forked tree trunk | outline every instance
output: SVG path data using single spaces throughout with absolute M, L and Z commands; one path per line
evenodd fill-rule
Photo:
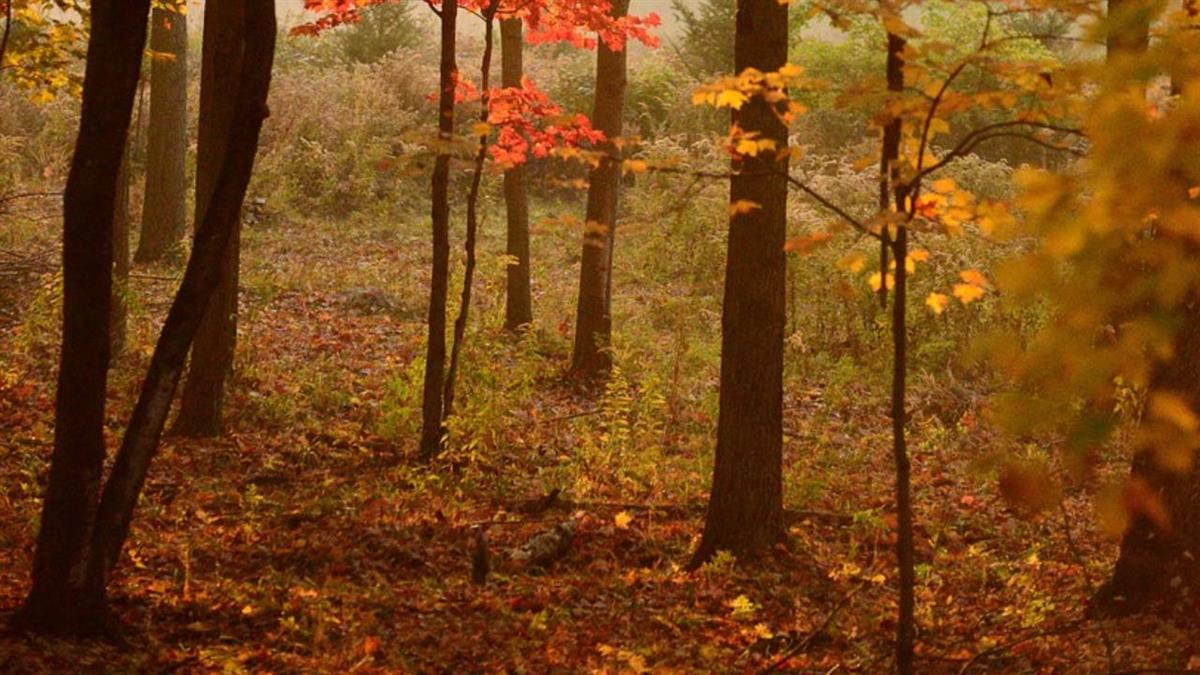
M 613 141 L 607 141 L 598 148 L 607 156 L 590 174 L 583 243 L 573 354 L 570 371 L 573 377 L 585 382 L 605 376 L 611 369 L 611 277 L 621 171 L 620 149 Z M 618 139 L 623 133 L 624 105 L 627 81 L 627 46 L 619 51 L 610 50 L 602 40 L 598 49 L 593 125 L 609 139 Z M 619 19 L 627 14 L 629 0 L 612 0 L 612 17 Z
M 467 200 L 466 233 L 464 244 L 465 265 L 459 312 L 454 324 L 452 346 L 443 390 L 443 417 L 448 418 L 453 414 L 455 402 L 457 376 L 466 331 L 469 319 L 477 257 L 476 253 L 479 221 L 478 206 L 488 147 L 488 135 L 485 131 L 479 138 Z M 480 124 L 486 124 L 489 112 L 489 94 L 491 65 L 494 47 L 494 17 L 500 0 L 491 0 L 490 4 L 481 11 L 485 24 L 485 44 L 481 66 L 481 85 Z
M 241 217 L 232 224 L 233 230 L 229 245 L 221 261 L 218 285 L 205 313 L 192 348 L 191 360 L 181 399 L 180 410 L 172 430 L 175 434 L 191 437 L 216 437 L 223 432 L 223 404 L 227 379 L 232 371 L 236 347 Z M 195 224 L 202 224 L 223 161 L 234 110 L 234 100 L 227 93 L 236 91 L 243 47 L 241 35 L 243 21 L 242 8 L 239 3 L 220 2 L 207 5 L 205 12 L 198 128 Z
M 1149 489 L 1161 502 L 1169 521 L 1166 528 L 1142 514 L 1132 514 L 1111 579 L 1098 591 L 1091 604 L 1093 614 L 1123 615 L 1147 609 L 1157 601 L 1171 597 L 1183 600 L 1200 590 L 1200 463 L 1195 462 L 1192 472 L 1177 473 L 1161 467 L 1156 460 L 1153 447 L 1138 452 L 1134 459 L 1131 479 Z M 1200 410 L 1200 301 L 1194 299 L 1183 308 L 1183 324 L 1174 339 L 1175 353 L 1172 360 L 1159 366 L 1152 376 L 1148 393 L 1167 392 L 1181 396 L 1196 410 Z M 1142 5 L 1140 0 L 1109 0 L 1109 12 L 1117 29 L 1108 36 L 1109 58 L 1141 53 L 1148 48 L 1149 14 L 1133 15 Z
M 244 27 L 242 33 L 244 48 L 241 58 L 231 64 L 216 63 L 214 67 L 240 70 L 226 149 L 200 229 L 180 285 L 162 329 L 137 402 L 99 504 L 86 568 L 84 610 L 103 617 L 107 582 L 128 534 L 133 513 L 151 462 L 157 449 L 186 357 L 220 277 L 220 263 L 233 236 L 254 165 L 261 127 L 268 114 L 267 99 L 273 62 L 276 31 L 274 0 L 244 0 Z
M 511 258 L 506 268 L 506 291 L 505 330 L 518 331 L 532 322 L 531 273 L 530 252 L 529 211 L 527 188 L 527 168 L 522 164 L 505 171 L 503 182 L 507 219 L 506 253 Z M 523 24 L 521 18 L 501 20 L 502 72 L 502 87 L 520 87 L 523 76 Z
M 761 207 L 750 211 L 735 209 L 730 221 L 722 327 L 722 351 L 716 455 L 713 482 L 704 531 L 692 564 L 698 566 L 719 551 L 728 551 L 740 557 L 752 556 L 785 540 L 782 500 L 782 418 L 786 267 L 785 252 L 788 159 L 779 160 L 770 152 L 734 160 L 730 203 L 748 201 Z M 788 8 L 775 0 L 738 0 L 735 45 L 736 73 L 752 67 L 764 72 L 776 72 L 786 63 L 788 46 Z M 768 102 L 757 96 L 732 115 L 732 123 L 746 131 L 774 141 L 781 151 L 788 146 L 787 129 Z
M 141 231 L 135 260 L 140 263 L 157 262 L 174 255 L 186 229 L 186 154 L 188 142 L 187 123 L 187 18 L 173 9 L 154 7 L 151 18 L 151 90 L 145 189 Z
M 46 633 L 76 634 L 97 632 L 103 627 L 78 610 L 83 600 L 83 569 L 88 542 L 94 525 L 102 466 L 105 456 L 104 425 L 107 372 L 110 354 L 109 331 L 112 284 L 113 215 L 117 197 L 117 177 L 125 149 L 145 41 L 150 0 L 96 0 L 91 5 L 91 24 L 79 132 L 64 196 L 63 273 L 63 338 L 56 399 L 54 447 L 35 555 L 30 593 L 14 622 L 19 628 Z
M 440 47 L 441 53 L 438 108 L 439 148 L 431 183 L 432 269 L 428 315 L 428 338 L 423 390 L 422 427 L 419 453 L 425 460 L 431 459 L 439 453 L 444 430 L 443 409 L 443 394 L 446 354 L 446 317 L 449 280 L 449 225 L 450 213 L 449 194 L 450 164 L 449 145 L 453 137 L 455 104 L 457 0 L 444 2 L 440 11 L 441 35 Z
M 131 152 L 127 141 L 117 176 L 117 188 L 113 221 L 113 284 L 109 326 L 110 356 L 114 357 L 123 354 L 127 339 L 129 278 L 131 264 L 130 247 L 130 184 L 129 167 Z

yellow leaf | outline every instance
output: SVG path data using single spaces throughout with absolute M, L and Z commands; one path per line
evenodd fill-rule
M 1157 420 L 1169 423 L 1183 431 L 1194 432 L 1200 429 L 1200 419 L 1185 400 L 1179 395 L 1169 392 L 1156 392 L 1150 397 L 1148 411 L 1151 417 Z
M 784 248 L 785 252 L 794 253 L 801 255 L 807 254 L 815 248 L 829 241 L 833 236 L 827 232 L 817 232 L 817 233 L 806 235 L 788 240 L 785 244 Z
M 882 283 L 883 278 L 880 272 L 876 272 L 868 278 L 868 283 L 872 290 L 876 292 L 880 291 L 882 287 Z M 887 289 L 891 291 L 894 286 L 894 276 L 890 273 L 886 275 L 886 281 Z
M 629 526 L 633 519 L 632 515 L 625 511 L 620 511 L 614 518 L 614 523 L 618 529 L 628 529 Z
M 952 291 L 954 296 L 964 305 L 968 305 L 984 296 L 986 292 L 984 288 L 973 284 L 955 284 Z
M 728 89 L 721 92 L 717 95 L 715 103 L 716 107 L 729 107 L 735 110 L 740 110 L 749 99 L 745 94 L 737 90 Z
M 628 159 L 623 162 L 622 169 L 622 174 L 625 175 L 646 173 L 649 168 L 648 164 L 645 160 L 633 159 Z
M 987 288 L 990 284 L 985 276 L 978 269 L 970 269 L 960 272 L 960 277 L 965 283 L 983 288 Z
M 747 214 L 762 208 L 760 204 L 747 200 L 739 200 L 730 204 L 729 211 L 730 216 L 742 215 Z
M 485 122 L 476 122 L 472 127 L 472 131 L 473 135 L 481 137 L 489 135 L 493 126 Z
M 957 188 L 956 180 L 947 178 L 934 181 L 931 186 L 932 190 L 940 194 L 947 195 L 955 192 Z
M 925 303 L 936 315 L 941 315 L 946 309 L 950 298 L 944 294 L 938 293 L 930 293 L 928 297 L 926 298 Z
M 864 269 L 866 261 L 865 255 L 861 253 L 850 253 L 840 259 L 837 264 L 837 268 L 845 270 L 853 274 L 856 274 Z

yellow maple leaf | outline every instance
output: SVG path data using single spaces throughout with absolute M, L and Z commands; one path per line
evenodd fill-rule
M 941 315 L 946 309 L 950 298 L 944 294 L 934 292 L 929 294 L 924 303 L 937 315 Z
M 622 169 L 622 175 L 647 173 L 649 166 L 645 160 L 634 159 L 628 159 L 623 162 Z
M 984 288 L 988 287 L 990 284 L 985 276 L 977 269 L 970 269 L 960 272 L 960 277 L 964 283 Z
M 716 107 L 729 107 L 735 110 L 739 110 L 750 98 L 739 90 L 727 89 L 718 94 L 715 101 Z
M 731 216 L 747 214 L 762 208 L 761 205 L 755 202 L 747 200 L 739 200 L 730 204 L 729 209 L 729 215 Z
M 986 290 L 978 285 L 970 284 L 955 284 L 952 291 L 954 296 L 959 299 L 963 305 L 968 305 L 981 298 L 986 294 Z
M 614 525 L 619 529 L 628 529 L 629 526 L 633 519 L 632 515 L 625 511 L 621 511 L 614 516 Z

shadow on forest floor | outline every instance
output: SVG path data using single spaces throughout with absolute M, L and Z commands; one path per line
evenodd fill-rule
M 464 372 L 462 413 L 446 456 L 429 467 L 412 462 L 422 339 L 424 247 L 396 248 L 386 237 L 328 237 L 329 224 L 250 232 L 247 242 L 238 373 L 229 401 L 230 434 L 216 441 L 167 440 L 153 467 L 125 557 L 111 586 L 115 610 L 127 627 L 129 644 L 123 648 L 8 636 L 0 640 L 0 661 L 8 672 L 251 671 L 756 671 L 773 665 L 804 672 L 879 672 L 888 668 L 894 609 L 888 420 L 867 387 L 833 397 L 824 382 L 788 382 L 786 471 L 790 550 L 743 567 L 722 559 L 692 574 L 681 569 L 701 527 L 713 425 L 710 362 L 681 382 L 655 384 L 652 376 L 663 364 L 628 363 L 610 390 L 587 402 L 565 387 L 546 388 L 564 366 L 571 269 L 535 269 L 546 280 L 539 325 L 524 342 L 498 336 L 498 264 L 485 278 Z M 1008 511 L 980 464 L 994 439 L 965 418 L 929 416 L 912 421 L 918 524 L 918 644 L 921 672 L 1073 672 L 1186 667 L 1197 645 L 1195 629 L 1171 619 L 1141 617 L 1098 623 L 1079 622 L 1091 585 L 1103 577 L 1115 550 L 1092 530 L 1091 502 L 1080 488 L 1069 492 L 1061 513 L 1024 521 Z M 14 611 L 25 591 L 51 432 L 52 350 L 29 348 L 19 331 L 0 332 L 0 353 L 13 353 L 0 392 L 0 472 L 0 611 Z M 110 400 L 110 441 L 119 437 L 169 288 L 142 281 L 130 350 L 115 367 Z M 568 518 L 578 523 L 572 549 L 547 570 L 529 571 L 507 561 L 507 551 Z M 473 527 L 486 523 L 493 570 L 485 586 L 471 583 Z M 631 297 L 620 314 L 650 332 L 651 344 L 671 344 L 667 328 L 647 328 L 653 308 Z M 521 506 L 561 488 L 561 503 L 534 515 Z M 540 245 L 557 251 L 566 235 L 545 234 Z M 496 257 L 501 245 L 493 233 L 483 244 Z

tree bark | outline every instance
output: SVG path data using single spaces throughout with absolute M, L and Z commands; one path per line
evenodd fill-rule
M 186 155 L 188 142 L 187 123 L 187 22 L 185 17 L 172 9 L 154 7 L 151 18 L 151 89 L 145 191 L 140 238 L 135 260 L 139 263 L 157 262 L 174 255 L 186 229 Z
M 220 278 L 220 263 L 233 236 L 254 165 L 261 127 L 268 114 L 267 99 L 273 62 L 276 31 L 274 0 L 244 0 L 243 54 L 236 63 L 215 65 L 239 69 L 235 106 L 223 160 L 186 270 L 161 332 L 137 402 L 99 504 L 85 578 L 85 608 L 103 614 L 107 581 L 128 533 L 132 515 L 158 444 L 189 349 Z
M 621 171 L 620 149 L 610 139 L 598 148 L 607 157 L 590 172 L 572 361 L 570 372 L 573 377 L 585 382 L 604 377 L 611 369 L 611 278 Z M 615 52 L 601 42 L 598 47 L 595 98 L 592 122 L 609 139 L 619 138 L 623 132 L 624 105 L 627 80 L 627 47 Z M 613 0 L 611 15 L 618 19 L 627 15 L 629 0 Z
M 507 216 L 506 253 L 511 258 L 506 268 L 506 291 L 505 330 L 516 332 L 532 322 L 531 274 L 530 251 L 529 212 L 527 189 L 527 168 L 522 164 L 505 171 L 503 185 Z M 523 64 L 523 24 L 521 18 L 501 20 L 502 72 L 502 87 L 520 87 L 524 73 Z
M 220 263 L 219 282 L 196 335 L 179 411 L 171 433 L 189 437 L 215 437 L 223 433 L 223 403 L 227 378 L 232 371 L 236 349 L 241 218 L 234 222 L 229 245 Z M 208 4 L 205 12 L 198 128 L 195 224 L 202 224 L 223 160 L 231 129 L 235 99 L 228 93 L 236 91 L 244 45 L 241 35 L 244 19 L 241 4 L 225 2 Z
M 449 279 L 449 230 L 450 208 L 449 200 L 450 158 L 448 146 L 453 137 L 455 105 L 457 0 L 444 2 L 440 14 L 441 21 L 439 103 L 439 142 L 444 146 L 439 148 L 431 183 L 432 269 L 428 315 L 428 340 L 424 381 L 420 454 L 427 461 L 440 452 L 444 430 L 443 409 L 443 394 L 446 352 L 446 316 Z
M 109 329 L 112 283 L 113 216 L 117 198 L 117 178 L 126 144 L 145 41 L 150 0 L 95 0 L 91 6 L 91 27 L 85 73 L 79 133 L 64 195 L 63 273 L 63 339 L 57 389 L 54 448 L 35 555 L 30 593 L 14 622 L 19 628 L 46 633 L 75 634 L 98 632 L 103 626 L 78 610 L 83 598 L 85 553 L 93 528 L 102 467 L 105 454 L 104 425 L 107 372 L 110 354 Z
M 788 162 L 769 153 L 734 160 L 730 202 L 750 201 L 761 207 L 747 213 L 735 212 L 730 219 L 722 329 L 722 354 L 717 441 L 713 483 L 703 535 L 691 565 L 702 564 L 718 551 L 728 551 L 740 557 L 752 556 L 785 540 L 782 500 L 782 416 L 786 273 L 785 246 Z M 774 0 L 738 0 L 735 45 L 736 73 L 752 67 L 764 72 L 778 71 L 786 62 L 788 43 L 787 7 Z M 733 125 L 775 141 L 780 151 L 788 147 L 787 129 L 770 103 L 758 95 L 732 114 Z

